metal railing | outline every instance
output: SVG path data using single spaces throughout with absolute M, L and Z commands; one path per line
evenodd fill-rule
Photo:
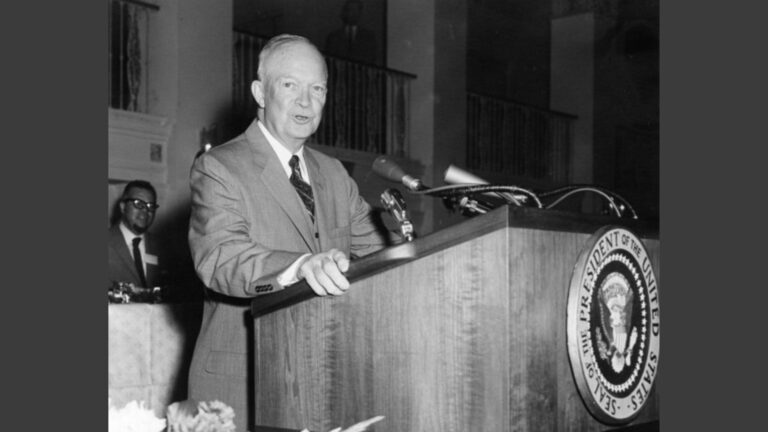
M 108 0 L 108 49 L 109 97 L 108 106 L 112 108 L 145 113 L 148 109 L 149 87 L 148 60 L 151 13 L 160 10 L 158 6 L 137 0 Z
M 363 64 L 325 55 L 328 68 L 328 94 L 321 124 L 310 142 L 338 148 L 399 156 L 407 156 L 409 147 L 410 85 L 415 76 L 403 72 Z M 233 97 L 234 111 L 240 127 L 255 118 L 257 107 L 250 90 L 251 82 L 257 78 L 258 54 L 266 39 L 246 33 L 234 31 Z
M 468 92 L 467 109 L 467 165 L 469 169 L 492 173 L 502 173 L 511 177 L 527 178 L 547 183 L 566 183 L 569 178 L 569 150 L 573 135 L 573 116 L 528 106 L 515 102 Z

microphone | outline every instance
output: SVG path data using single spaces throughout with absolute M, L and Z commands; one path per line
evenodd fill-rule
M 479 184 L 484 185 L 489 184 L 487 181 L 459 168 L 451 164 L 445 171 L 444 180 L 446 183 L 455 184 Z M 483 195 L 504 199 L 506 201 L 526 201 L 526 196 L 519 196 L 506 192 L 489 192 L 487 193 L 483 193 Z
M 445 171 L 444 180 L 446 183 L 455 184 L 488 184 L 487 181 L 470 173 L 459 168 L 451 164 Z
M 413 191 L 419 191 L 429 189 L 429 188 L 422 184 L 421 180 L 413 177 L 405 173 L 403 169 L 396 163 L 386 156 L 378 156 L 373 163 L 372 168 L 375 173 L 391 181 L 402 183 L 404 186 Z

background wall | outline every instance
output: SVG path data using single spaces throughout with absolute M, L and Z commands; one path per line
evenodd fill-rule
M 550 44 L 550 2 L 537 0 L 531 1 L 486 0 L 480 1 L 469 1 L 470 6 L 467 10 L 467 86 L 469 91 L 514 100 L 518 102 L 542 108 L 549 108 Z
M 241 31 L 245 31 L 253 34 L 267 37 L 286 32 L 299 34 L 308 38 L 322 50 L 325 43 L 326 36 L 332 31 L 342 27 L 341 13 L 345 0 L 234 0 L 234 28 Z M 386 0 L 362 0 L 363 8 L 359 25 L 374 32 L 380 47 L 380 57 L 384 63 L 386 36 Z

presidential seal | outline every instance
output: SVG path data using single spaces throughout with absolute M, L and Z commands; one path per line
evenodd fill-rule
M 608 226 L 600 229 L 593 235 L 577 260 L 571 280 L 567 309 L 567 342 L 571 368 L 580 394 L 589 411 L 600 421 L 607 424 L 627 424 L 635 418 L 646 403 L 657 373 L 659 361 L 660 318 L 659 299 L 656 278 L 650 258 L 641 240 L 626 228 Z

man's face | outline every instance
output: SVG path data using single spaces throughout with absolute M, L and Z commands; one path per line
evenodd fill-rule
M 254 82 L 252 89 L 255 99 L 264 112 L 263 121 L 267 130 L 292 152 L 296 152 L 317 129 L 320 123 L 326 98 L 327 73 L 324 60 L 320 54 L 308 44 L 298 42 L 287 45 L 266 59 L 263 80 Z
M 123 197 L 119 205 L 122 214 L 121 219 L 128 229 L 135 234 L 139 235 L 145 232 L 151 225 L 154 219 L 155 212 L 145 208 L 141 209 L 136 207 L 132 202 L 127 200 L 139 199 L 146 203 L 155 204 L 155 198 L 151 191 L 145 189 L 132 187 Z

